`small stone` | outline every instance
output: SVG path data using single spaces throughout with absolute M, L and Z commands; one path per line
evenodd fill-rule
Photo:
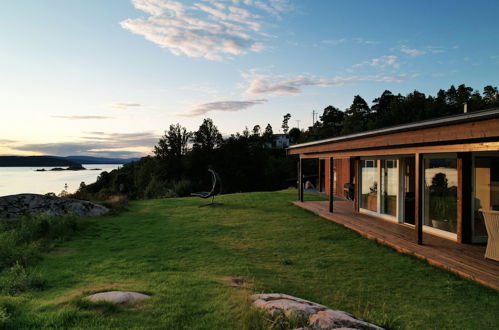
M 140 293 L 135 292 L 113 291 L 107 292 L 102 292 L 91 295 L 85 298 L 91 301 L 96 302 L 103 301 L 110 302 L 118 304 L 123 304 L 140 301 L 146 299 L 150 298 L 150 296 Z

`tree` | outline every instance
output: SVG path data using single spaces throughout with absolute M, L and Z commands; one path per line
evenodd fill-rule
M 281 126 L 283 130 L 284 134 L 287 134 L 289 127 L 288 123 L 291 117 L 291 114 L 287 113 L 288 114 L 284 115 L 282 126 Z
M 253 128 L 252 133 L 253 131 L 253 135 L 258 136 L 260 135 L 260 131 L 261 129 L 260 125 L 255 125 Z
M 268 139 L 273 137 L 273 130 L 271 125 L 269 124 L 268 123 L 263 134 L 263 138 L 264 137 Z
M 368 122 L 371 112 L 369 107 L 367 103 L 360 95 L 356 95 L 351 106 L 345 111 L 345 119 L 343 125 L 342 134 L 350 134 L 365 131 L 368 127 Z
M 319 117 L 322 123 L 319 127 L 321 137 L 334 137 L 340 135 L 343 126 L 343 122 L 345 117 L 345 113 L 337 108 L 330 105 L 324 109 L 323 114 Z
M 177 159 L 186 154 L 189 140 L 193 134 L 185 130 L 187 129 L 178 123 L 175 125 L 170 125 L 169 130 L 165 132 L 164 136 L 159 140 L 158 145 L 154 147 L 154 154 L 159 158 L 164 160 L 167 159 Z
M 492 107 L 499 106 L 499 92 L 497 87 L 494 87 L 490 85 L 484 87 L 483 94 L 483 100 L 486 106 L 488 107 Z
M 295 127 L 289 131 L 289 137 L 293 143 L 299 140 L 301 135 L 301 130 Z
M 210 151 L 220 146 L 223 141 L 222 136 L 213 122 L 211 118 L 206 118 L 200 126 L 198 131 L 194 132 L 194 146 L 193 144 L 194 149 L 199 149 L 207 151 Z
M 268 143 L 272 144 L 273 140 L 273 130 L 271 125 L 269 124 L 267 124 L 267 125 L 264 132 L 262 136 L 264 143 Z

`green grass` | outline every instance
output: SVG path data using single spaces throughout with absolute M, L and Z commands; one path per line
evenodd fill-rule
M 44 290 L 24 293 L 14 296 L 0 296 L 0 328 L 98 328 L 217 329 L 253 329 L 266 327 L 262 315 L 249 308 L 248 295 L 257 292 L 280 292 L 311 300 L 390 328 L 415 329 L 490 329 L 499 327 L 499 293 L 432 266 L 411 256 L 401 254 L 340 226 L 291 205 L 290 201 L 296 200 L 296 190 L 277 192 L 234 194 L 216 198 L 223 206 L 197 208 L 204 201 L 196 198 L 163 199 L 132 202 L 128 211 L 118 215 L 86 220 L 82 229 L 42 258 L 36 265 L 36 272 L 46 281 Z M 86 294 L 105 290 L 130 290 L 152 294 L 152 299 L 135 306 L 113 306 L 89 303 L 81 299 Z M 252 282 L 248 291 L 231 287 L 222 279 L 226 276 L 243 276 Z

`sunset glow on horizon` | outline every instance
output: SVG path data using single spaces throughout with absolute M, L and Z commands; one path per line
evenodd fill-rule
M 164 0 L 84 1 L 54 1 L 22 0 L 4 3 L 0 16 L 0 73 L 0 155 L 83 155 L 107 157 L 137 157 L 150 154 L 159 138 L 170 124 L 180 123 L 189 130 L 196 130 L 204 118 L 211 118 L 225 136 L 259 125 L 263 127 L 270 123 L 277 134 L 284 114 L 291 113 L 290 127 L 311 125 L 313 110 L 320 113 L 329 104 L 345 110 L 357 93 L 370 102 L 386 90 L 405 95 L 415 90 L 432 95 L 453 85 L 465 84 L 481 92 L 485 85 L 499 85 L 499 44 L 493 41 L 499 2 L 486 0 L 474 5 L 450 1 L 407 3 L 384 1 L 203 0 L 177 1 Z M 471 5 L 487 10 L 472 11 Z

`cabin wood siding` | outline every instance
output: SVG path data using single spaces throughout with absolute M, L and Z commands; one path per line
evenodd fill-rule
M 438 127 L 427 128 L 376 136 L 364 137 L 347 140 L 293 148 L 288 149 L 288 154 L 301 154 L 326 153 L 339 154 L 334 157 L 340 156 L 355 155 L 354 151 L 358 151 L 359 154 L 365 154 L 368 149 L 375 149 L 385 151 L 389 153 L 398 147 L 406 146 L 398 152 L 410 152 L 409 149 L 427 148 L 436 145 L 456 145 L 456 149 L 461 150 L 460 145 L 474 143 L 478 149 L 486 147 L 489 139 L 499 137 L 499 118 L 495 118 L 474 122 L 470 122 Z
M 350 182 L 350 174 L 351 176 L 350 169 L 351 167 L 349 158 L 340 158 L 342 159 L 334 158 L 334 168 L 336 172 L 336 184 L 334 188 L 334 196 L 340 197 L 344 197 L 344 184 Z M 328 157 L 325 161 L 325 192 L 329 197 L 331 177 L 330 172 L 330 160 Z

